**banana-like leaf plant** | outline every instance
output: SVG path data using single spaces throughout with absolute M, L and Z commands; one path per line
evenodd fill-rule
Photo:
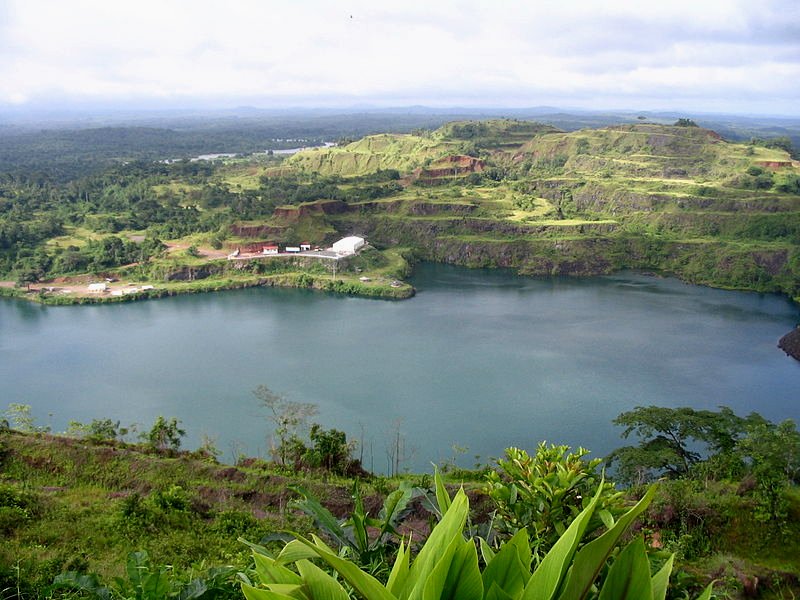
M 287 544 L 276 558 L 254 551 L 255 571 L 260 583 L 257 587 L 247 580 L 242 586 L 246 600 L 348 600 L 351 594 L 342 583 L 364 600 L 581 600 L 589 595 L 598 575 L 634 519 L 644 511 L 653 498 L 654 488 L 650 488 L 643 498 L 601 535 L 578 549 L 579 544 L 600 501 L 602 482 L 591 502 L 574 520 L 535 569 L 531 570 L 532 556 L 527 531 L 522 529 L 496 552 L 479 540 L 466 539 L 463 534 L 469 510 L 468 498 L 462 489 L 453 498 L 441 499 L 443 515 L 414 560 L 411 560 L 409 544 L 401 543 L 388 580 L 385 584 L 340 555 L 314 534 L 308 539 L 299 536 Z M 599 600 L 665 600 L 672 560 L 652 576 L 643 540 L 638 539 L 623 548 L 612 564 L 599 591 Z M 339 576 L 333 577 L 311 562 L 317 558 Z M 710 585 L 698 600 L 708 600 L 711 596 Z M 482 571 L 479 564 L 478 545 L 485 565 Z
M 313 518 L 318 530 L 334 544 L 340 555 L 351 556 L 358 565 L 375 575 L 388 571 L 390 558 L 396 551 L 401 541 L 401 537 L 396 528 L 408 512 L 408 506 L 414 496 L 411 486 L 404 485 L 387 496 L 377 517 L 370 516 L 365 508 L 362 495 L 356 482 L 353 487 L 352 494 L 354 509 L 349 518 L 340 521 L 322 505 L 310 492 L 299 486 L 293 486 L 292 489 L 301 495 L 303 499 L 292 502 L 292 506 L 301 510 Z

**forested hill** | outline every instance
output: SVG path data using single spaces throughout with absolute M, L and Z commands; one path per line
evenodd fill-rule
M 688 281 L 723 287 L 800 295 L 800 170 L 789 138 L 756 139 L 736 144 L 686 118 L 671 124 L 636 122 L 566 132 L 548 124 L 512 119 L 454 121 L 434 129 L 419 128 L 399 133 L 377 133 L 290 155 L 261 153 L 212 161 L 156 162 L 154 155 L 178 148 L 191 154 L 204 144 L 200 131 L 175 132 L 167 143 L 165 130 L 146 128 L 50 132 L 45 137 L 65 156 L 70 145 L 83 147 L 101 157 L 130 152 L 97 170 L 82 163 L 78 152 L 68 168 L 88 172 L 74 179 L 54 164 L 37 174 L 5 174 L 0 181 L 0 277 L 26 284 L 79 275 L 128 276 L 167 288 L 174 279 L 221 276 L 227 266 L 206 266 L 241 248 L 260 252 L 264 244 L 327 245 L 342 235 L 365 235 L 375 249 L 395 251 L 394 258 L 378 260 L 386 286 L 402 277 L 406 269 L 395 260 L 399 251 L 406 257 L 478 267 L 507 267 L 531 275 L 593 275 L 629 268 L 674 274 Z M 213 152 L 260 144 L 256 129 L 244 134 L 218 132 Z M 303 145 L 327 138 L 308 125 L 307 138 L 274 138 L 274 145 Z M 266 263 L 241 263 L 237 273 L 256 285 Z M 34 288 L 44 300 L 50 291 Z

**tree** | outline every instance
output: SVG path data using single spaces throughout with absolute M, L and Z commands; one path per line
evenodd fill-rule
M 755 412 L 742 418 L 727 407 L 720 407 L 719 411 L 696 410 L 688 407 L 672 408 L 649 406 L 622 413 L 614 420 L 615 424 L 627 427 L 620 436 L 626 438 L 633 432 L 641 440 L 637 446 L 626 446 L 613 451 L 607 459 L 608 464 L 618 464 L 618 478 L 631 483 L 641 483 L 657 476 L 666 476 L 677 478 L 687 476 L 693 468 L 705 458 L 717 467 L 724 465 L 724 474 L 729 475 L 740 473 L 746 466 L 746 457 L 742 450 L 742 443 L 754 429 L 771 424 Z
M 31 406 L 26 404 L 16 403 L 11 403 L 3 413 L 4 421 L 8 423 L 11 429 L 26 433 L 46 433 L 50 431 L 50 428 L 46 426 L 36 426 L 34 418 L 31 413 Z
M 787 420 L 777 424 L 765 421 L 750 425 L 747 436 L 741 441 L 737 450 L 745 461 L 756 484 L 755 493 L 755 517 L 769 526 L 772 533 L 783 533 L 783 527 L 790 515 L 790 506 L 785 493 L 789 484 L 797 484 L 800 480 L 800 435 L 793 420 Z
M 128 429 L 120 427 L 120 421 L 113 421 L 110 419 L 93 419 L 88 425 L 74 420 L 69 422 L 69 427 L 66 433 L 71 436 L 89 439 L 93 441 L 112 440 L 122 437 L 128 433 Z
M 27 261 L 18 271 L 17 282 L 18 286 L 26 286 L 26 290 L 30 290 L 30 285 L 39 281 L 44 275 L 43 270 L 38 266 Z
M 702 458 L 697 442 L 701 442 L 714 451 L 719 452 L 732 449 L 738 438 L 744 434 L 744 420 L 725 407 L 718 413 L 711 411 L 698 411 L 689 407 L 673 408 L 649 406 L 622 413 L 614 420 L 614 424 L 626 426 L 620 437 L 627 439 L 632 432 L 640 439 L 638 446 L 628 446 L 614 450 L 606 460 L 610 463 L 618 463 L 618 471 L 620 478 L 629 482 L 642 482 L 651 479 L 654 475 L 683 476 Z
M 750 427 L 747 437 L 742 440 L 740 444 L 741 451 L 750 462 L 755 470 L 776 473 L 780 473 L 784 478 L 793 483 L 800 483 L 800 435 L 793 420 L 789 419 L 776 425 L 765 420 Z
M 685 127 L 698 127 L 697 123 L 693 120 L 688 118 L 679 118 L 674 124 L 674 126 Z
M 181 438 L 186 435 L 186 431 L 179 427 L 180 421 L 173 417 L 168 420 L 160 414 L 156 419 L 150 431 L 141 436 L 154 448 L 162 451 L 167 450 L 177 451 L 180 447 L 181 443 Z
M 276 393 L 264 385 L 260 385 L 252 392 L 262 406 L 268 410 L 268 420 L 272 422 L 274 426 L 273 437 L 269 440 L 273 455 L 281 465 L 286 466 L 289 453 L 289 446 L 293 438 L 298 439 L 297 432 L 306 426 L 308 418 L 316 415 L 318 410 L 315 404 L 289 401 L 282 395 Z M 275 444 L 275 436 L 278 440 L 277 448 Z

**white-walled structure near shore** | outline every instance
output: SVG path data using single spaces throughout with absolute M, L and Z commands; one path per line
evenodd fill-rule
M 332 250 L 338 254 L 345 255 L 353 254 L 365 245 L 365 239 L 357 236 L 348 236 L 336 242 L 332 246 Z

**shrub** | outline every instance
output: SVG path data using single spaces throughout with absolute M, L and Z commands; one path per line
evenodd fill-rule
M 38 497 L 30 493 L 20 490 L 14 486 L 7 484 L 0 484 L 0 533 L 8 534 L 18 527 L 29 521 L 37 515 L 41 508 Z
M 569 446 L 548 444 L 541 442 L 533 456 L 518 448 L 510 448 L 505 451 L 505 459 L 498 460 L 498 469 L 487 474 L 486 491 L 496 507 L 496 525 L 501 534 L 512 535 L 522 529 L 527 530 L 535 554 L 543 556 L 555 543 L 570 523 L 591 501 L 593 490 L 599 489 L 598 507 L 588 524 L 588 533 L 598 529 L 605 523 L 611 522 L 614 515 L 622 512 L 623 499 L 610 482 L 599 483 L 601 479 L 597 472 L 601 459 L 584 459 L 589 452 L 582 447 L 571 453 Z
M 324 430 L 319 424 L 313 424 L 309 434 L 311 446 L 305 453 L 305 458 L 310 467 L 322 468 L 333 473 L 343 475 L 347 473 L 352 462 L 350 455 L 352 449 L 344 432 L 334 429 Z

